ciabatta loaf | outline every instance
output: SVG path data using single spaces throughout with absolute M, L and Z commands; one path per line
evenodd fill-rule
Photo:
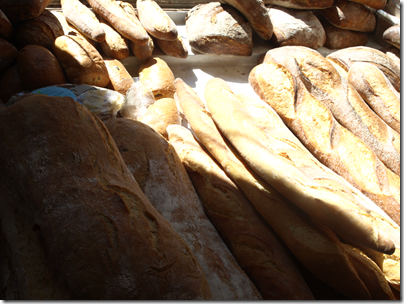
M 0 158 L 8 161 L 0 163 L 1 195 L 3 203 L 14 204 L 13 198 L 18 197 L 34 221 L 32 228 L 40 231 L 42 244 L 50 265 L 59 271 L 77 298 L 99 300 L 171 299 L 198 300 L 211 299 L 211 294 L 204 274 L 191 250 L 147 199 L 125 164 L 115 143 L 102 122 L 93 114 L 69 97 L 53 97 L 36 94 L 28 94 L 0 112 L 0 139 L 1 147 Z
M 203 207 L 182 163 L 172 145 L 150 127 L 138 121 L 122 118 L 109 121 L 106 125 L 118 147 L 123 159 L 144 193 L 159 213 L 170 223 L 173 228 L 184 240 L 189 246 L 195 255 L 204 272 L 212 293 L 212 300 L 256 300 L 261 298 L 260 294 L 245 273 L 236 263 L 233 256 L 204 212 Z
M 314 300 L 313 296 L 302 277 L 289 250 L 273 230 L 244 195 L 219 166 L 196 141 L 191 132 L 182 126 L 170 126 L 167 131 L 169 135 L 169 139 L 176 150 L 189 175 L 209 218 L 229 247 L 238 263 L 254 283 L 262 295 L 264 300 Z

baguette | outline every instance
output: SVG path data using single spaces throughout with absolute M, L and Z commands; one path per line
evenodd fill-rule
M 296 258 L 318 278 L 352 299 L 369 299 L 370 295 L 364 284 L 359 278 L 348 257 L 343 249 L 340 241 L 332 231 L 323 226 L 314 223 L 307 214 L 293 204 L 267 183 L 246 164 L 230 144 L 222 137 L 200 99 L 191 88 L 178 78 L 175 82 L 177 91 L 176 95 L 182 112 L 196 137 L 208 151 L 219 163 L 225 171 L 240 188 L 257 210 L 275 231 Z
M 100 42 L 104 41 L 106 35 L 104 30 L 101 26 L 99 21 L 95 14 L 86 6 L 78 0 L 61 0 L 60 2 L 63 13 L 67 21 L 74 25 L 78 30 L 86 36 L 95 41 Z
M 120 60 L 123 60 L 129 57 L 130 51 L 129 45 L 124 37 L 120 34 L 104 20 L 101 20 L 100 25 L 103 30 L 105 34 L 105 38 L 104 41 L 100 42 L 100 48 L 102 52 L 105 56 Z
M 154 37 L 163 40 L 176 40 L 178 36 L 178 31 L 176 26 L 174 22 L 170 17 L 159 5 L 156 1 L 150 0 L 137 0 L 136 3 L 137 11 L 140 22 L 149 34 Z
M 168 126 L 169 138 L 186 169 L 199 196 L 209 218 L 229 247 L 238 263 L 252 280 L 262 295 L 264 300 L 315 300 L 295 264 L 294 258 L 285 245 L 238 188 L 215 162 L 196 141 L 190 131 L 181 126 Z
M 400 223 L 400 214 L 399 193 L 395 189 L 399 188 L 399 182 L 400 178 L 385 167 L 371 150 L 360 140 L 336 121 L 327 107 L 307 91 L 300 78 L 294 76 L 284 67 L 275 63 L 263 63 L 252 70 L 249 77 L 250 84 L 259 96 L 266 102 L 275 109 L 284 122 L 295 134 L 312 154 L 321 162 L 344 178 L 367 196 L 398 224 Z M 371 248 L 362 243 L 360 239 L 350 240 Z M 282 91 L 273 90 L 280 85 L 284 87 Z M 373 220 L 367 223 L 372 226 Z M 363 213 L 360 209 L 358 215 Z M 356 223 L 361 225 L 366 222 Z M 352 203 L 352 199 L 347 198 Z
M 18 196 L 35 221 L 34 229 L 40 230 L 47 259 L 61 274 L 78 299 L 133 300 L 137 299 L 160 300 L 164 299 L 175 300 L 210 299 L 211 295 L 206 279 L 192 251 L 150 203 L 125 165 L 117 147 L 103 123 L 83 106 L 68 97 L 53 97 L 36 94 L 27 94 L 10 106 L 0 112 L 0 137 L 1 147 L 0 158 L 8 160 L 0 165 L 1 185 L 8 185 L 0 188 L 2 197 L 12 204 L 14 196 Z
M 155 47 L 153 39 L 150 36 L 147 44 L 143 45 L 139 45 L 131 41 L 129 41 L 129 44 L 130 48 L 134 54 L 137 58 L 143 61 L 145 61 L 151 58 L 153 53 L 154 47 Z
M 171 41 L 167 40 L 162 40 L 154 37 L 154 41 L 157 46 L 167 55 L 179 58 L 184 58 L 184 59 L 188 57 L 188 51 L 187 46 L 185 42 L 182 38 L 181 36 L 178 36 L 176 40 Z
M 169 221 L 172 227 L 191 249 L 195 255 L 204 272 L 212 293 L 212 300 L 254 300 L 261 299 L 260 294 L 245 273 L 240 268 L 216 230 L 205 214 L 202 205 L 182 164 L 172 145 L 151 128 L 143 123 L 129 119 L 121 118 L 109 121 L 106 125 L 118 147 L 123 159 L 142 190 L 151 203 L 162 216 Z
M 127 94 L 126 93 L 134 82 L 134 80 L 125 67 L 119 60 L 113 59 L 104 59 L 104 62 L 108 71 L 109 79 L 113 89 L 114 90 L 124 95 Z
M 13 36 L 14 32 L 14 28 L 13 26 L 7 17 L 1 9 L 0 10 L 0 37 L 4 39 L 8 40 Z
M 390 44 L 394 46 L 399 49 L 400 49 L 400 25 L 393 25 L 385 30 L 383 33 L 382 38 Z
M 380 124 L 380 120 L 375 117 L 364 101 L 347 80 L 334 67 L 331 63 L 318 52 L 304 47 L 283 47 L 268 51 L 265 56 L 264 62 L 272 61 L 280 64 L 284 66 L 296 77 L 302 76 L 304 84 L 311 94 L 329 108 L 337 121 L 344 127 L 350 131 L 372 149 L 372 150 L 385 165 L 396 174 L 400 174 L 400 154 L 395 147 L 393 135 L 386 127 Z

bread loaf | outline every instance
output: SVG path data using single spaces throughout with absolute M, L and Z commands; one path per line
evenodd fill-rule
M 339 28 L 353 30 L 363 32 L 371 32 L 375 30 L 376 24 L 376 18 L 372 11 L 368 8 L 362 4 L 354 2 L 347 0 L 335 0 L 333 5 L 331 8 L 327 8 L 323 10 L 319 10 L 319 13 L 323 15 L 330 23 Z
M 369 7 L 376 10 L 383 9 L 386 5 L 388 1 L 386 0 L 349 0 L 351 1 L 359 3 Z
M 125 95 L 127 91 L 134 82 L 134 80 L 125 67 L 119 60 L 113 59 L 104 59 L 104 62 L 108 71 L 109 78 L 113 89 L 118 92 Z
M 382 50 L 386 55 L 395 65 L 398 69 L 400 72 L 400 56 L 401 58 L 400 50 L 392 45 L 389 46 Z
M 27 45 L 33 44 L 38 45 L 45 47 L 50 50 L 55 39 L 60 36 L 64 34 L 63 29 L 60 23 L 56 17 L 48 10 L 44 10 L 40 15 L 32 19 L 26 20 L 16 27 L 16 45 L 21 48 Z
M 167 40 L 162 40 L 154 37 L 154 41 L 157 46 L 167 55 L 179 58 L 187 58 L 188 56 L 188 50 L 187 45 L 181 36 L 178 36 L 176 40 L 171 41 Z
M 222 4 L 218 2 L 209 2 L 211 3 L 201 4 L 196 6 L 187 13 L 185 21 L 188 40 L 191 47 L 198 52 L 208 54 L 238 56 L 250 56 L 253 50 L 252 29 L 249 23 L 241 13 L 231 6 Z
M 54 10 L 49 11 L 57 18 L 59 22 L 62 27 L 64 35 L 82 35 L 73 25 L 69 24 L 64 15 L 63 12 Z
M 16 21 L 20 21 L 34 18 L 40 15 L 53 0 L 21 0 L 17 1 L 13 0 L 2 0 L 0 3 L 0 10 L 2 10 L 9 19 L 12 22 Z
M 176 40 L 178 36 L 178 31 L 176 25 L 169 15 L 162 9 L 156 1 L 152 0 L 137 0 L 136 4 L 138 16 L 141 23 L 148 33 L 152 36 L 162 40 Z
M 386 29 L 383 33 L 382 38 L 389 43 L 394 46 L 400 49 L 400 25 L 395 25 Z
M 353 63 L 358 62 L 368 62 L 373 64 L 377 66 L 386 76 L 390 81 L 396 90 L 400 93 L 400 66 L 396 64 L 384 53 L 376 49 L 370 47 L 364 46 L 359 46 L 357 47 L 353 47 L 340 50 L 329 54 L 326 58 L 333 61 L 337 62 L 342 67 L 344 67 L 347 72 Z
M 334 66 L 318 52 L 304 47 L 285 47 L 270 50 L 266 54 L 264 61 L 269 61 L 276 62 L 284 66 L 296 77 L 300 76 L 309 92 L 330 109 L 336 120 L 344 127 L 350 131 L 372 149 L 372 150 L 385 165 L 396 174 L 400 174 L 400 154 L 395 147 L 393 135 L 368 108 L 366 104 L 350 85 L 345 77 L 341 76 Z
M 0 72 L 1 72 L 12 65 L 16 60 L 16 59 L 18 52 L 17 48 L 11 43 L 8 41 L 0 37 Z
M 0 10 L 0 37 L 5 39 L 8 40 L 13 36 L 14 32 L 14 28 L 13 26 L 7 17 L 1 9 Z
M 98 51 L 89 43 L 83 38 L 79 36 L 69 35 L 63 35 L 56 39 L 52 47 L 52 51 L 60 63 L 68 81 L 74 84 L 84 84 L 95 85 L 101 87 L 105 87 L 109 82 L 108 71 L 102 58 Z
M 0 95 L 0 99 L 6 104 L 11 97 L 11 96 L 20 92 L 23 91 L 23 87 L 19 73 L 18 66 L 18 64 L 15 64 L 5 70 L 4 72 L 0 77 L 0 88 L 1 86 Z
M 316 276 L 342 293 L 353 299 L 369 299 L 370 295 L 365 286 L 358 276 L 335 234 L 330 230 L 313 222 L 308 215 L 298 208 L 267 183 L 246 164 L 232 146 L 221 135 L 215 125 L 209 113 L 204 107 L 202 102 L 192 89 L 180 79 L 176 79 L 176 92 L 182 112 L 196 137 L 208 151 L 219 163 L 227 174 L 231 177 L 259 212 L 275 231 L 298 260 Z
M 275 63 L 268 62 L 255 67 L 251 72 L 249 78 L 250 84 L 261 98 L 275 109 L 285 123 L 295 134 L 311 153 L 321 162 L 344 178 L 367 196 L 396 222 L 400 223 L 399 184 L 400 178 L 385 167 L 367 145 L 342 126 L 335 120 L 330 111 L 325 105 L 308 92 L 299 77 L 295 77 L 284 67 Z M 354 240 L 351 237 L 351 241 L 371 248 L 371 246 L 363 244 L 360 239 Z M 283 86 L 283 91 L 274 90 L 279 86 Z M 356 201 L 351 198 L 346 197 L 351 203 Z M 360 225 L 365 224 L 364 220 L 356 223 Z M 358 215 L 364 213 L 358 209 Z M 359 202 L 359 206 L 364 204 Z
M 147 44 L 143 45 L 140 45 L 135 43 L 131 41 L 129 41 L 129 44 L 130 48 L 136 57 L 141 60 L 147 60 L 151 58 L 153 53 L 154 47 L 154 43 L 152 38 L 150 36 Z
M 284 7 L 292 8 L 297 9 L 322 9 L 330 7 L 333 5 L 334 1 L 328 0 L 320 0 L 322 1 L 314 0 L 303 0 L 305 1 L 299 0 L 264 0 L 265 5 L 276 5 Z
M 109 121 L 106 125 L 121 153 L 123 159 L 144 193 L 151 203 L 164 218 L 168 220 L 173 228 L 187 243 L 195 255 L 205 274 L 211 290 L 213 300 L 256 300 L 261 298 L 256 288 L 247 276 L 240 268 L 235 261 L 229 250 L 205 214 L 202 205 L 182 164 L 172 145 L 151 128 L 143 123 L 129 119 L 123 118 Z
M 239 189 L 215 162 L 195 140 L 191 132 L 182 126 L 170 126 L 168 130 L 169 138 L 186 169 L 199 196 L 209 218 L 229 247 L 238 263 L 252 280 L 262 295 L 264 300 L 315 300 L 297 268 L 293 257 L 285 245 Z
M 148 40 L 148 36 L 146 31 L 141 24 L 137 18 L 134 18 L 125 12 L 121 6 L 116 1 L 110 0 L 90 0 L 88 2 L 94 11 L 109 22 L 122 36 L 132 41 L 141 45 L 146 44 Z
M 273 27 L 272 22 L 269 16 L 268 11 L 263 0 L 225 0 L 224 2 L 236 8 L 240 12 L 241 12 L 251 25 L 253 29 L 259 36 L 265 40 L 269 40 L 273 34 Z
M 17 58 L 19 73 L 24 89 L 28 90 L 32 90 L 47 86 L 66 83 L 66 79 L 58 60 L 47 48 L 37 45 L 27 45 L 19 51 Z
M 125 38 L 120 35 L 117 31 L 115 31 L 113 27 L 104 20 L 99 23 L 101 27 L 105 33 L 105 40 L 100 43 L 100 48 L 102 52 L 106 57 L 110 57 L 115 59 L 122 60 L 126 59 L 130 53 L 130 49 L 128 44 Z
M 348 80 L 356 90 L 375 112 L 392 128 L 400 134 L 400 117 L 401 113 L 400 108 L 401 105 L 400 100 L 400 94 L 396 91 L 387 78 L 375 65 L 369 63 L 359 62 L 351 66 L 348 73 Z
M 286 8 L 279 6 L 269 7 L 269 14 L 274 30 L 274 35 L 271 37 L 276 46 L 297 45 L 305 46 L 310 48 L 317 49 L 325 44 L 326 37 L 324 29 L 317 17 L 310 10 L 299 10 Z
M 59 271 L 78 299 L 122 299 L 175 300 L 210 299 L 211 295 L 206 279 L 192 251 L 150 203 L 127 168 L 114 141 L 101 121 L 73 99 L 32 94 L 27 94 L 0 113 L 0 140 L 2 148 L 0 158 L 8 160 L 0 165 L 1 185 L 1 197 L 7 197 L 7 202 L 13 203 L 13 197 L 17 196 L 33 218 L 34 228 L 40 231 L 47 258 L 51 265 Z

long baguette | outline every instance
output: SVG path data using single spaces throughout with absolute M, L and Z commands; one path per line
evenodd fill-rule
M 301 263 L 317 277 L 345 295 L 353 299 L 368 299 L 370 295 L 364 284 L 359 278 L 340 241 L 332 231 L 320 225 L 316 224 L 303 212 L 266 182 L 245 163 L 230 144 L 222 137 L 200 99 L 190 87 L 178 78 L 175 82 L 178 103 L 182 112 L 197 138 L 214 158 L 218 161 L 224 170 L 235 182 L 259 212 L 275 231 Z
M 285 245 L 239 189 L 224 172 L 219 166 L 203 149 L 197 142 L 189 130 L 181 126 L 169 126 L 167 131 L 169 135 L 169 140 L 176 150 L 189 175 L 209 218 L 228 245 L 237 261 L 258 288 L 262 295 L 264 300 L 315 300 L 301 275 L 290 252 Z
M 275 109 L 282 119 L 317 159 L 344 178 L 354 186 L 359 189 L 392 218 L 398 225 L 400 221 L 399 177 L 384 166 L 369 147 L 336 121 L 327 107 L 312 95 L 308 91 L 299 78 L 295 78 L 285 67 L 275 63 L 265 63 L 254 68 L 250 74 L 250 84 L 261 98 Z M 282 92 L 273 88 L 280 85 L 283 87 Z

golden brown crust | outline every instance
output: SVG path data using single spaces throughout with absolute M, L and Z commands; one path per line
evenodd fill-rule
M 167 40 L 163 40 L 156 38 L 153 39 L 156 45 L 167 55 L 179 58 L 187 58 L 188 56 L 188 51 L 187 46 L 181 36 L 178 36 L 176 40 L 171 41 Z
M 105 33 L 105 40 L 99 43 L 102 52 L 106 57 L 110 57 L 115 59 L 122 60 L 126 59 L 130 53 L 130 49 L 128 44 L 125 38 L 120 35 L 117 31 L 115 31 L 113 27 L 104 20 L 99 23 L 101 27 Z
M 47 258 L 53 267 L 57 268 L 79 299 L 126 299 L 130 300 L 141 299 L 185 299 L 210 299 L 211 295 L 206 279 L 192 251 L 150 203 L 141 190 L 126 166 L 113 140 L 102 122 L 81 105 L 69 98 L 52 97 L 34 94 L 28 94 L 0 113 L 0 126 L 1 158 L 9 160 L 0 165 L 1 179 L 9 185 L 8 190 L 3 186 L 0 191 L 15 191 L 31 211 L 38 229 L 40 229 Z
M 127 91 L 131 86 L 134 82 L 133 78 L 132 77 L 126 69 L 124 65 L 118 60 L 114 59 L 104 59 L 105 64 L 108 71 L 109 78 L 111 83 L 114 90 L 119 92 L 120 93 L 125 95 Z
M 152 38 L 150 37 L 149 36 L 148 42 L 144 45 L 143 46 L 135 43 L 131 41 L 129 41 L 129 44 L 130 48 L 136 57 L 141 60 L 147 60 L 151 58 L 155 45 L 154 47 L 154 42 Z

